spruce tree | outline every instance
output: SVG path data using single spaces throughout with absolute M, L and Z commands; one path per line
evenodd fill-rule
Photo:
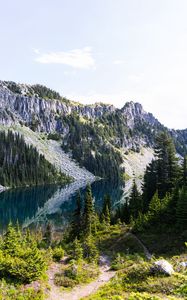
M 177 216 L 177 225 L 182 229 L 187 229 L 187 187 L 183 187 L 180 191 L 179 198 L 177 205 L 176 218 Z
M 82 206 L 81 203 L 81 199 L 80 192 L 78 192 L 76 200 L 76 206 L 75 210 L 73 214 L 73 218 L 71 226 L 71 236 L 74 238 L 75 237 L 79 238 L 82 230 L 81 215 Z
M 157 189 L 157 162 L 156 160 L 152 160 L 152 162 L 146 167 L 146 171 L 145 171 L 143 183 L 142 188 L 142 201 L 143 211 L 145 214 L 148 210 L 149 206 L 149 204 Z
M 88 185 L 86 190 L 85 199 L 84 209 L 83 218 L 83 223 L 84 229 L 83 229 L 86 235 L 91 234 L 92 230 L 92 224 L 94 212 L 93 198 L 92 197 L 91 187 L 92 186 Z
M 107 226 L 110 225 L 111 219 L 111 199 L 109 195 L 105 195 L 104 198 L 103 206 L 102 211 L 102 219 Z
M 47 247 L 49 247 L 51 245 L 53 237 L 53 231 L 52 224 L 49 222 L 48 222 L 45 229 L 44 236 L 45 237 L 43 237 Z
M 83 251 L 80 241 L 76 238 L 78 237 L 76 237 L 73 243 L 73 259 L 77 260 L 81 260 L 83 257 Z
M 133 184 L 131 192 L 129 198 L 129 209 L 130 215 L 133 219 L 138 217 L 139 212 L 143 211 L 142 210 L 142 199 L 137 187 L 135 180 L 134 178 L 133 183 Z
M 85 258 L 90 262 L 96 261 L 98 259 L 99 253 L 94 240 L 93 236 L 91 234 L 89 235 L 88 235 L 84 242 L 84 258 Z
M 157 142 L 155 150 L 155 152 L 157 159 L 158 166 L 157 167 L 157 187 L 159 195 L 160 198 L 164 198 L 167 192 L 171 192 L 175 186 L 179 175 L 179 171 L 178 160 L 176 156 L 176 153 L 175 148 L 173 142 L 171 138 L 166 132 L 162 132 L 157 138 Z
M 183 173 L 182 180 L 182 184 L 185 186 L 187 186 L 187 156 L 185 156 L 183 162 L 183 166 L 182 171 L 183 171 L 182 175 Z

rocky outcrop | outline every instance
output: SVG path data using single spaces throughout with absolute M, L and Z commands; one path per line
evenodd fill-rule
M 141 104 L 139 103 L 134 103 L 132 100 L 131 102 L 127 102 L 121 110 L 124 115 L 126 118 L 127 126 L 132 129 L 134 128 L 136 121 L 144 121 L 148 123 L 149 125 L 154 126 L 161 125 L 159 121 L 150 113 L 145 112 Z
M 97 103 L 93 105 L 83 105 L 77 102 L 72 102 L 59 96 L 58 99 L 44 98 L 39 97 L 35 92 L 33 87 L 28 85 L 9 82 L 0 81 L 0 125 L 7 126 L 14 126 L 18 124 L 24 125 L 39 133 L 43 132 L 48 134 L 57 132 L 59 134 L 66 140 L 69 134 L 69 125 L 64 120 L 65 116 L 77 114 L 85 119 L 94 120 L 101 118 L 103 116 L 110 116 L 111 120 L 116 117 L 116 123 L 120 124 L 123 134 L 110 137 L 109 140 L 105 140 L 99 137 L 101 144 L 105 143 L 110 146 L 123 149 L 125 151 L 131 150 L 138 153 L 142 147 L 147 148 L 145 147 L 153 148 L 156 136 L 159 131 L 165 129 L 173 136 L 178 153 L 182 155 L 185 155 L 187 147 L 187 130 L 169 130 L 166 128 L 150 113 L 145 112 L 141 104 L 132 102 L 127 102 L 122 109 L 117 109 L 112 105 Z M 99 125 L 106 126 L 103 122 Z M 93 137 L 89 136 L 90 140 Z
M 35 129 L 36 131 L 50 133 L 56 131 L 62 133 L 68 129 L 64 127 L 62 120 L 63 116 L 68 115 L 72 113 L 77 113 L 81 116 L 94 119 L 100 117 L 105 113 L 114 111 L 115 107 L 112 105 L 105 105 L 100 103 L 93 105 L 86 105 L 84 106 L 78 103 L 71 103 L 70 101 L 66 101 L 53 99 L 42 99 L 35 95 L 33 96 L 29 96 L 25 95 L 25 92 L 21 93 L 14 93 L 8 89 L 5 83 L 1 81 L 0 84 L 0 124 L 9 125 L 14 124 L 18 122 L 23 123 L 28 126 Z M 24 92 L 26 89 L 25 84 L 24 86 Z M 19 86 L 22 88 L 22 85 Z
M 163 259 L 161 260 L 155 261 L 152 267 L 151 266 L 151 271 L 154 273 L 160 273 L 171 276 L 174 272 L 173 267 L 169 262 Z

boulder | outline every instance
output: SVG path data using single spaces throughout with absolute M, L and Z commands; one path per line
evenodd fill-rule
M 187 262 L 181 262 L 179 265 L 182 267 L 186 268 L 187 266 Z
M 154 273 L 160 273 L 171 276 L 174 272 L 173 267 L 169 262 L 163 259 L 161 260 L 155 261 L 152 267 L 151 266 L 151 271 Z

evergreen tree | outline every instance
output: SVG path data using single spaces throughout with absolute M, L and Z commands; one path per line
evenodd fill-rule
M 87 235 L 91 234 L 92 230 L 92 224 L 94 212 L 93 198 L 92 197 L 91 186 L 89 185 L 88 184 L 85 196 L 85 201 L 83 217 L 83 221 L 84 231 L 86 235 Z
M 138 217 L 139 212 L 143 211 L 142 210 L 142 199 L 140 194 L 137 188 L 137 186 L 135 180 L 136 179 L 134 179 L 132 188 L 131 193 L 129 197 L 129 209 L 130 215 L 133 219 Z
M 46 265 L 44 257 L 42 252 L 37 248 L 37 244 L 35 239 L 31 235 L 29 230 L 27 230 L 26 234 L 21 233 L 19 229 L 14 227 L 9 223 L 8 229 L 6 233 L 3 237 L 0 242 L 0 270 L 4 277 L 8 279 L 12 278 L 22 283 L 28 283 L 41 277 L 46 269 Z
M 43 237 L 45 242 L 48 248 L 50 245 L 51 245 L 53 237 L 53 230 L 52 225 L 49 221 L 46 226 L 45 232 L 44 233 L 44 237 Z
M 76 260 L 81 260 L 83 257 L 83 251 L 80 241 L 76 238 L 78 237 L 76 237 L 73 243 L 73 258 Z
M 183 170 L 182 168 L 183 172 L 183 175 L 182 182 L 184 186 L 187 186 L 187 156 L 185 156 L 183 162 Z
M 3 131 L 0 132 L 0 184 L 4 186 L 15 187 L 20 186 L 31 185 L 35 185 L 59 182 L 64 183 L 70 182 L 70 178 L 60 172 L 51 164 L 47 161 L 43 155 L 39 154 L 37 150 L 33 146 L 25 144 L 24 138 L 20 135 L 9 130 L 7 133 Z
M 156 160 L 152 160 L 152 162 L 146 167 L 146 171 L 145 171 L 143 183 L 142 190 L 142 201 L 143 211 L 144 213 L 148 211 L 149 205 L 149 204 L 157 189 L 157 162 Z
M 127 223 L 127 225 L 130 221 L 130 214 L 128 202 L 128 200 L 127 198 L 121 209 L 121 221 Z
M 183 187 L 180 191 L 179 198 L 177 205 L 176 218 L 177 216 L 177 223 L 179 227 L 179 228 L 183 229 L 187 229 L 187 187 Z
M 154 195 L 150 202 L 149 207 L 149 212 L 151 216 L 156 216 L 161 209 L 161 201 L 158 195 L 158 190 Z
M 96 261 L 97 260 L 99 255 L 98 250 L 95 244 L 95 242 L 92 235 L 90 235 L 92 234 L 88 235 L 84 242 L 84 258 L 86 259 L 90 262 Z
M 110 226 L 111 218 L 111 199 L 109 195 L 105 195 L 104 198 L 103 206 L 102 211 L 102 219 L 108 227 L 109 224 Z
M 105 194 L 104 197 L 103 206 L 102 213 L 105 214 L 106 210 L 107 206 L 109 211 L 111 214 L 111 198 L 109 194 Z
M 81 230 L 82 230 L 81 226 L 82 228 L 81 217 L 81 209 L 82 211 L 81 199 L 80 192 L 78 192 L 76 202 L 76 206 L 73 216 L 73 218 L 71 226 L 71 235 L 72 237 L 76 237 L 79 238 L 80 236 Z
M 163 199 L 167 192 L 171 192 L 175 186 L 179 175 L 178 158 L 177 160 L 175 148 L 172 140 L 166 132 L 162 132 L 157 138 L 157 144 L 155 149 L 155 153 L 157 157 L 157 164 L 158 162 L 157 171 L 157 179 L 158 177 L 157 185 L 159 196 Z

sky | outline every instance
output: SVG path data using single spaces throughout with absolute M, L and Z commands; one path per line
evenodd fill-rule
M 117 107 L 123 107 L 126 101 L 140 102 L 146 111 L 152 112 L 167 127 L 180 129 L 187 128 L 187 0 L 31 0 L 0 0 L 1 9 L 0 28 L 0 80 L 9 80 L 24 83 L 32 84 L 36 83 L 43 84 L 57 91 L 67 98 L 85 103 L 104 102 L 113 104 Z

